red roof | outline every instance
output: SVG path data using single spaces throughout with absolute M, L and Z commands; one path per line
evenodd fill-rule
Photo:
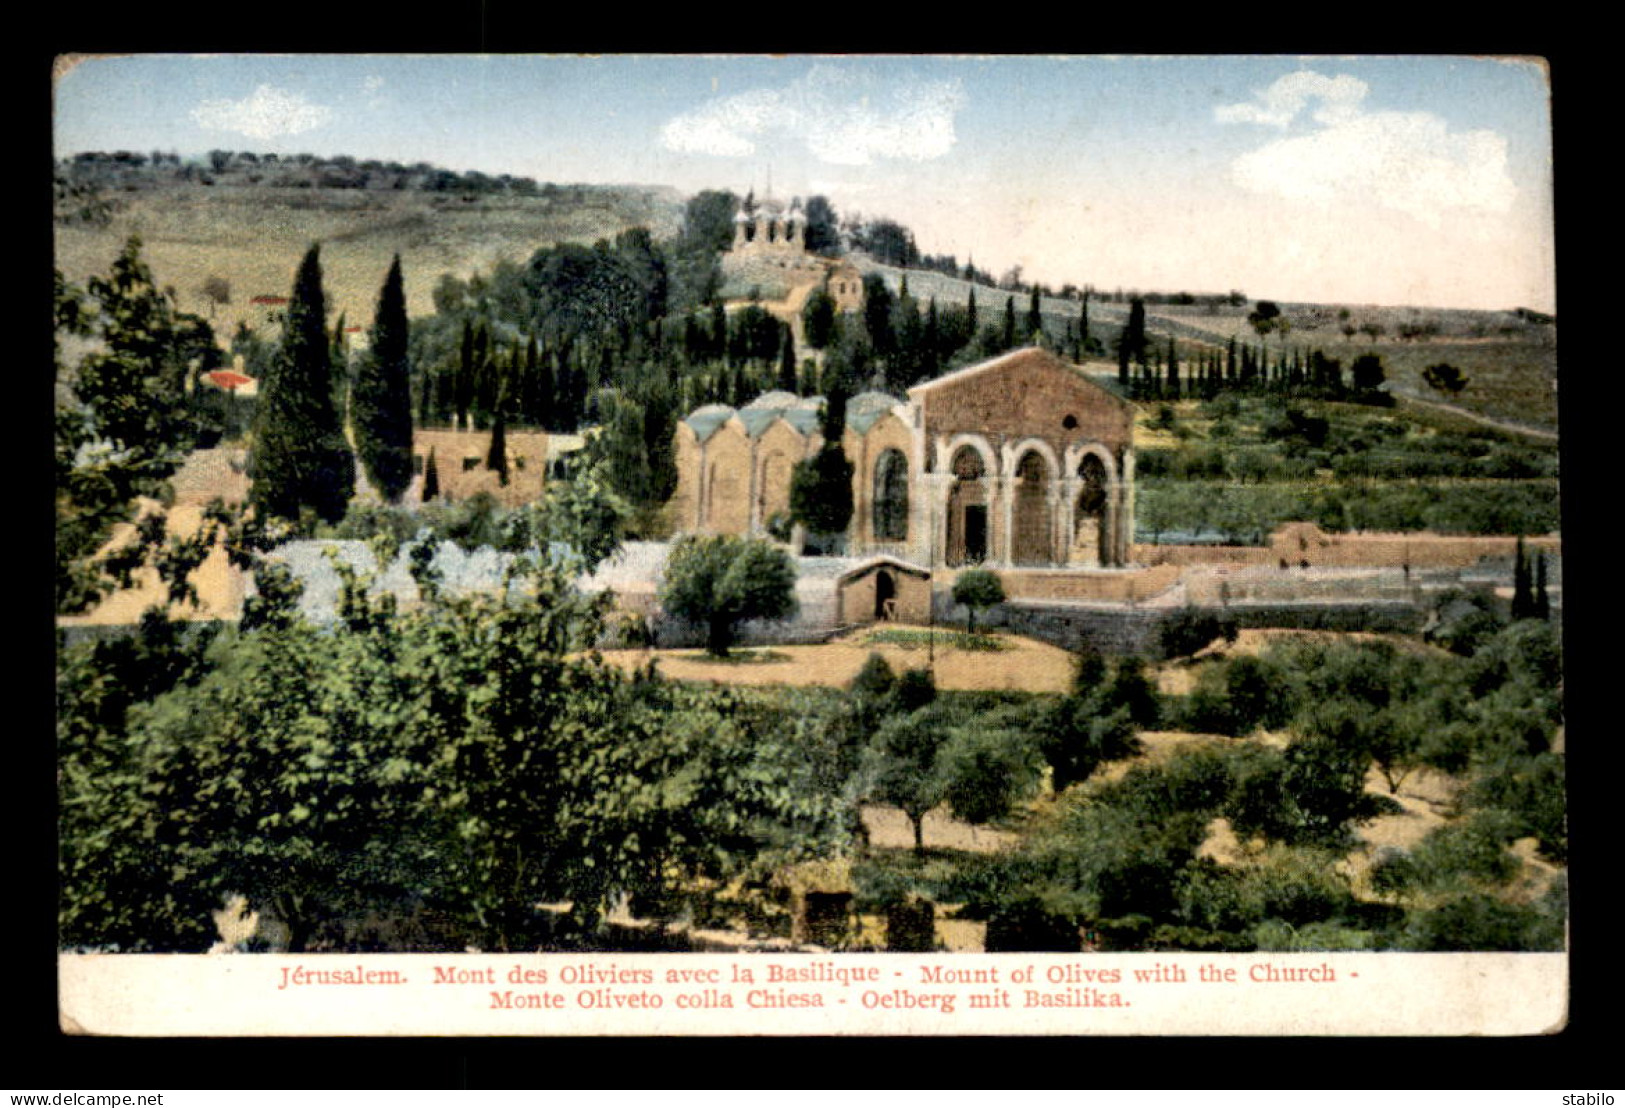
M 252 298 L 251 303 L 256 304 L 275 305 L 279 305 L 288 303 L 288 297 L 269 295 L 260 295 Z
M 254 379 L 230 370 L 217 370 L 204 374 L 205 378 L 219 387 L 229 390 L 233 390 L 244 385 L 253 383 Z

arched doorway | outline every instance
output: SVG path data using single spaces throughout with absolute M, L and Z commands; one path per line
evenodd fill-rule
M 954 455 L 949 468 L 955 480 L 949 496 L 946 544 L 946 562 L 950 565 L 962 565 L 986 561 L 988 550 L 988 502 L 985 484 L 985 469 L 980 453 L 971 446 L 963 446 Z
M 1037 450 L 1029 450 L 1017 463 L 1014 493 L 1014 526 L 1012 562 L 1019 565 L 1047 565 L 1054 561 L 1051 545 L 1051 525 L 1048 496 L 1051 475 L 1046 461 Z
M 896 598 L 897 590 L 895 578 L 890 571 L 881 570 L 876 573 L 874 618 L 878 621 L 890 621 L 896 618 Z
M 1081 487 L 1075 507 L 1072 561 L 1086 565 L 1105 565 L 1110 561 L 1107 540 L 1106 514 L 1107 498 L 1107 474 L 1101 459 L 1093 454 L 1086 454 L 1080 462 L 1077 472 Z
M 908 468 L 906 458 L 900 450 L 891 447 L 881 454 L 875 469 L 873 508 L 873 534 L 875 541 L 905 542 L 908 537 Z

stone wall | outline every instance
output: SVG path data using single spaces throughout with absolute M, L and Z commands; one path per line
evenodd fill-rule
M 1158 566 L 1137 570 L 1105 571 L 1017 568 L 995 570 L 1007 595 L 1013 599 L 1107 602 L 1140 602 L 1165 592 L 1180 581 L 1183 572 L 1178 566 Z
M 1311 523 L 1297 522 L 1283 524 L 1273 533 L 1268 546 L 1230 546 L 1137 544 L 1132 548 L 1135 562 L 1151 565 L 1243 564 L 1248 565 L 1299 566 L 1306 560 L 1310 566 L 1371 566 L 1427 568 L 1468 568 L 1486 559 L 1512 559 L 1518 539 L 1511 536 L 1457 536 L 1428 533 L 1329 533 Z M 1538 536 L 1525 538 L 1527 552 L 1544 551 L 1549 557 L 1561 553 L 1561 539 L 1556 536 Z
M 516 506 L 540 499 L 544 493 L 549 460 L 549 437 L 545 432 L 507 431 L 505 435 L 509 483 L 502 485 L 498 474 L 486 467 L 492 433 L 485 431 L 418 429 L 413 434 L 414 478 L 409 498 L 420 497 L 428 455 L 433 449 L 441 495 L 454 501 L 464 500 L 480 492 L 488 492 L 505 506 Z

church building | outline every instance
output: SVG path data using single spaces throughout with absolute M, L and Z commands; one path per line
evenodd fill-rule
M 1097 568 L 1127 565 L 1133 534 L 1133 404 L 1042 348 L 1029 346 L 917 385 L 903 399 L 872 391 L 849 400 L 844 448 L 854 467 L 854 513 L 845 538 L 848 555 L 886 555 L 924 566 L 972 565 Z M 818 416 L 823 400 L 770 391 L 738 409 L 706 405 L 681 420 L 675 436 L 679 481 L 671 506 L 674 527 L 681 533 L 752 535 L 784 534 L 788 531 L 789 489 L 794 466 L 822 448 Z

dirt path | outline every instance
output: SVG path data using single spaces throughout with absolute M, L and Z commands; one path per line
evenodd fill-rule
M 1424 399 L 1418 396 L 1395 392 L 1395 397 L 1404 403 L 1429 408 L 1448 414 L 1461 417 L 1504 432 L 1555 442 L 1559 439 L 1558 433 L 1531 427 L 1498 419 L 1447 403 Z

